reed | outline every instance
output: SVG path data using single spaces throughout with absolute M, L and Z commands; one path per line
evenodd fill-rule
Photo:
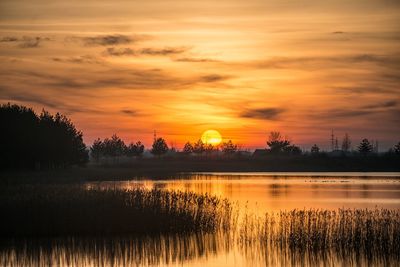
M 227 200 L 205 194 L 201 195 L 189 192 L 138 189 L 130 190 L 104 190 L 79 186 L 12 186 L 0 188 L 0 213 L 2 217 L 0 228 L 0 237 L 59 236 L 80 236 L 84 235 L 99 236 L 132 235 L 136 236 L 166 233 L 188 234 L 193 233 L 202 233 L 222 234 L 229 243 L 236 244 L 245 249 L 257 248 L 256 251 L 266 251 L 271 247 L 278 247 L 284 250 L 311 251 L 334 251 L 342 254 L 351 251 L 368 255 L 396 255 L 399 259 L 400 243 L 400 210 L 378 209 L 352 209 L 322 210 L 318 209 L 282 211 L 273 213 L 269 212 L 263 217 L 247 212 L 238 217 L 240 209 Z
M 312 251 L 318 251 L 330 249 L 343 252 L 350 251 L 355 251 L 367 254 L 376 254 L 397 255 L 400 250 L 400 210 L 376 209 L 352 209 L 322 210 L 318 209 L 281 211 L 277 213 L 266 213 L 264 219 L 251 214 L 245 214 L 242 225 L 240 229 L 239 241 L 242 246 L 247 246 L 256 244 L 267 247 L 272 246 L 276 246 L 293 249 Z
M 88 189 L 78 186 L 41 186 L 29 186 L 9 187 L 0 189 L 0 213 L 3 218 L 0 222 L 0 236 L 5 237 L 30 236 L 78 235 L 139 234 L 147 234 L 163 232 L 176 232 L 180 233 L 195 232 L 212 232 L 218 229 L 229 229 L 232 206 L 228 201 L 207 195 L 198 195 L 194 193 L 173 191 L 136 189 L 132 190 L 108 190 Z

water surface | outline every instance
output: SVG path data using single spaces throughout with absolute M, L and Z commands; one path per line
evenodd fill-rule
M 398 258 L 393 258 L 382 255 L 364 254 L 352 251 L 342 251 L 328 250 L 318 251 L 300 250 L 275 247 L 264 247 L 258 243 L 254 244 L 235 243 L 230 235 L 214 234 L 167 235 L 134 237 L 118 237 L 109 239 L 95 238 L 87 238 L 17 241 L 2 247 L 0 251 L 0 265 L 5 266 L 176 266 L 344 266 L 399 266 Z M 117 188 L 129 189 L 140 188 L 190 191 L 220 196 L 236 202 L 242 215 L 245 211 L 261 215 L 267 211 L 275 211 L 297 209 L 379 208 L 400 209 L 400 173 L 196 173 L 178 175 L 173 178 L 154 180 L 148 179 L 124 181 L 92 182 L 83 185 L 89 188 L 112 189 Z
M 271 173 L 194 173 L 180 176 L 174 179 L 156 180 L 140 180 L 87 183 L 87 187 L 98 188 L 116 188 L 131 189 L 138 188 L 192 191 L 200 194 L 205 193 L 225 198 L 238 203 L 242 208 L 245 206 L 259 213 L 270 211 L 317 208 L 322 209 L 355 208 L 400 208 L 400 173 Z

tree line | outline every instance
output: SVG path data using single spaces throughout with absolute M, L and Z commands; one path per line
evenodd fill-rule
M 130 158 L 141 158 L 145 151 L 145 147 L 141 141 L 133 142 L 127 144 L 115 134 L 109 138 L 95 140 L 89 150 L 83 142 L 83 133 L 76 128 L 69 118 L 59 113 L 52 114 L 44 110 L 38 115 L 30 108 L 9 103 L 0 106 L 0 120 L 3 127 L 0 133 L 1 146 L 0 153 L 0 169 L 12 168 L 49 169 L 65 167 L 72 165 L 82 165 L 88 162 L 90 155 L 93 160 L 98 162 L 103 158 L 112 158 L 115 162 L 122 156 Z M 315 156 L 326 154 L 315 144 L 311 147 L 310 152 L 304 151 L 279 132 L 271 132 L 267 139 L 265 148 L 256 150 L 255 154 L 260 150 L 262 155 L 297 156 L 310 154 Z M 228 158 L 241 152 L 238 145 L 229 140 L 216 146 L 204 143 L 200 139 L 195 142 L 186 142 L 179 154 L 184 155 L 206 155 L 221 154 Z M 340 150 L 337 138 L 335 148 L 332 152 L 346 155 L 351 153 L 364 156 L 373 155 L 377 150 L 377 146 L 368 139 L 363 139 L 354 151 L 352 150 L 350 137 L 346 132 Z M 177 152 L 174 147 L 169 147 L 165 139 L 160 137 L 154 139 L 152 146 L 148 149 L 150 153 L 157 157 L 165 155 L 169 152 Z M 400 155 L 400 141 L 386 153 L 390 155 Z
M 103 158 L 111 158 L 115 161 L 124 156 L 131 158 L 141 158 L 145 150 L 143 143 L 141 141 L 133 142 L 127 145 L 121 138 L 115 134 L 110 137 L 102 140 L 98 137 L 90 148 L 90 153 L 94 161 L 98 162 Z M 193 154 L 200 155 L 207 155 L 214 152 L 220 151 L 226 155 L 231 154 L 229 155 L 235 154 L 238 150 L 238 145 L 234 144 L 231 140 L 222 143 L 218 146 L 203 143 L 201 139 L 193 143 L 187 142 L 182 149 L 181 153 L 185 155 Z M 152 146 L 149 150 L 151 154 L 157 157 L 161 157 L 171 151 L 173 152 L 177 152 L 175 148 L 171 147 L 168 147 L 167 143 L 164 138 L 159 137 L 154 139 Z
M 38 115 L 30 108 L 8 103 L 0 106 L 0 120 L 2 127 L 0 134 L 0 168 L 3 169 L 15 168 L 20 169 L 50 169 L 64 167 L 71 165 L 78 165 L 85 164 L 88 160 L 88 151 L 83 141 L 83 135 L 66 116 L 59 113 L 54 115 L 44 110 Z

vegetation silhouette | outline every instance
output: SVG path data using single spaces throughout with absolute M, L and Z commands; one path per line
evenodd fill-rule
M 319 154 L 320 153 L 320 149 L 315 143 L 311 148 L 310 153 L 311 151 L 311 154 L 315 156 Z
M 119 158 L 123 156 L 132 157 L 141 157 L 144 151 L 144 146 L 139 140 L 135 143 L 131 143 L 128 145 L 125 144 L 125 142 L 115 134 L 110 137 L 103 140 L 99 138 L 96 139 L 90 149 L 91 156 L 95 162 L 99 163 L 102 158 L 112 158 L 115 164 L 117 163 Z
M 268 147 L 267 152 L 271 154 L 280 155 L 284 154 L 291 155 L 299 155 L 302 153 L 301 149 L 297 146 L 293 144 L 286 138 L 282 137 L 282 136 L 280 132 L 270 132 L 270 134 L 267 143 Z
M 190 192 L 136 189 L 132 190 L 103 190 L 95 187 L 89 188 L 76 185 L 41 185 L 31 186 L 23 185 L 0 188 L 2 199 L 0 206 L 0 212 L 7 220 L 0 220 L 0 237 L 58 236 L 81 235 L 143 234 L 173 233 L 213 232 L 221 227 L 228 226 L 233 206 L 228 202 L 209 195 L 201 195 Z
M 363 139 L 359 145 L 358 148 L 358 152 L 363 155 L 365 156 L 373 152 L 373 147 L 371 143 L 370 143 L 368 139 Z
M 160 236 L 160 234 L 223 234 L 228 243 L 235 244 L 246 250 L 258 249 L 258 254 L 269 254 L 270 248 L 279 247 L 284 252 L 292 252 L 296 250 L 304 253 L 331 252 L 336 253 L 349 252 L 390 259 L 399 260 L 400 238 L 400 210 L 376 209 L 340 209 L 336 210 L 314 209 L 299 209 L 268 212 L 263 215 L 256 215 L 246 209 L 240 213 L 239 208 L 226 199 L 188 192 L 138 189 L 128 191 L 120 189 L 104 190 L 94 187 L 87 188 L 75 186 L 41 186 L 10 187 L 1 189 L 0 213 L 8 219 L 0 221 L 0 238 L 31 237 L 63 237 L 67 236 L 78 237 L 102 237 L 123 236 L 127 237 Z
M 90 160 L 98 165 L 122 165 L 132 167 L 139 172 L 159 170 L 159 172 L 190 171 L 358 171 L 394 171 L 399 170 L 400 162 L 400 142 L 385 153 L 378 153 L 376 149 L 368 139 L 362 140 L 356 151 L 352 150 L 350 136 L 346 133 L 342 141 L 341 149 L 336 145 L 332 147 L 332 151 L 321 151 L 317 144 L 313 145 L 309 151 L 303 150 L 279 132 L 274 131 L 269 134 L 265 149 L 256 149 L 254 153 L 239 149 L 238 145 L 231 140 L 226 141 L 217 146 L 203 143 L 201 139 L 193 143 L 187 142 L 180 151 L 173 148 L 169 148 L 164 138 L 156 138 L 150 149 L 146 150 L 141 140 L 127 144 L 115 134 L 108 138 L 95 140 L 90 148 Z M 76 129 L 72 122 L 65 116 L 58 113 L 53 115 L 45 110 L 38 116 L 32 109 L 9 103 L 0 107 L 0 117 L 2 125 L 8 125 L 0 133 L 1 150 L 0 155 L 1 159 L 0 168 L 21 170 L 26 169 L 58 169 L 73 165 L 83 165 L 88 162 L 88 151 L 82 139 L 82 132 Z M 149 153 L 156 157 L 151 157 Z
M 59 113 L 53 115 L 44 110 L 39 116 L 30 108 L 9 103 L 0 106 L 0 122 L 4 126 L 0 132 L 1 147 L 0 154 L 0 169 L 49 169 L 64 168 L 71 165 L 84 165 L 88 160 L 88 152 L 86 146 L 83 141 L 83 133 L 75 128 L 74 124 L 66 116 Z
M 160 156 L 166 154 L 168 151 L 168 147 L 164 139 L 162 138 L 156 138 L 153 143 L 151 151 L 152 154 L 156 156 Z

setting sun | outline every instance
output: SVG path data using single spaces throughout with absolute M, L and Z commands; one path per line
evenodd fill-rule
M 218 131 L 214 130 L 207 130 L 202 134 L 201 139 L 203 143 L 208 144 L 215 145 L 213 146 L 220 144 L 222 140 L 221 134 Z

